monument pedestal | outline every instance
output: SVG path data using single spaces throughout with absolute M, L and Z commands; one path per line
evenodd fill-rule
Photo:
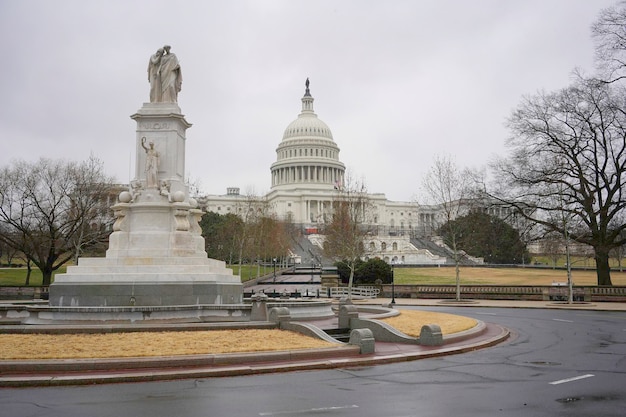
M 198 222 L 202 215 L 195 200 L 191 198 L 184 180 L 185 144 L 185 131 L 190 125 L 185 119 L 176 103 L 145 103 L 138 113 L 130 117 L 137 121 L 137 153 L 136 174 L 129 191 L 121 192 L 119 202 L 112 207 L 116 219 L 105 258 L 80 258 L 77 266 L 68 266 L 66 274 L 58 274 L 50 287 L 50 306 L 174 306 L 209 304 L 239 304 L 243 302 L 243 288 L 239 277 L 226 267 L 224 262 L 208 258 Z

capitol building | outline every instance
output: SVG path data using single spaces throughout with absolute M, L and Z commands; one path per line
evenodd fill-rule
M 298 226 L 313 244 L 319 244 L 320 240 L 317 231 L 330 220 L 332 203 L 338 198 L 344 184 L 346 169 L 340 158 L 340 149 L 328 125 L 319 118 L 314 110 L 314 101 L 307 78 L 305 92 L 301 100 L 301 113 L 285 129 L 281 140 L 276 149 L 276 160 L 270 167 L 271 188 L 269 193 L 262 197 L 262 202 L 276 218 L 289 221 Z M 378 257 L 390 263 L 423 264 L 444 264 L 449 262 L 443 244 L 430 239 L 438 210 L 431 206 L 419 206 L 414 202 L 399 202 L 387 200 L 383 193 L 371 193 L 367 198 L 373 209 L 372 226 L 378 232 L 365 242 L 368 258 Z M 238 187 L 230 187 L 225 195 L 208 195 L 197 198 L 204 211 L 222 214 L 233 213 L 243 216 L 251 204 L 249 197 L 241 195 Z

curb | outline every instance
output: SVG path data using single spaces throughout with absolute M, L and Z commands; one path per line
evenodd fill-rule
M 219 354 L 166 357 L 108 359 L 24 361 L 0 361 L 0 387 L 68 386 L 73 385 L 159 381 L 185 379 L 250 375 L 308 370 L 316 370 L 366 366 L 409 361 L 467 352 L 492 346 L 506 340 L 510 335 L 509 330 L 498 325 L 488 324 L 483 327 L 479 326 L 472 332 L 462 335 L 463 342 L 454 337 L 446 341 L 446 345 L 432 347 L 428 346 L 396 344 L 377 342 L 377 348 L 392 347 L 397 350 L 390 353 L 377 352 L 370 354 L 359 355 L 359 346 L 345 346 L 325 349 L 267 352 L 236 354 Z

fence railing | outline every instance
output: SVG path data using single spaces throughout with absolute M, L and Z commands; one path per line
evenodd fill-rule
M 376 298 L 380 292 L 379 288 L 373 287 L 352 287 L 352 291 L 347 287 L 329 287 L 330 298 L 338 298 L 347 297 L 351 294 L 351 298 L 356 298 L 367 299 Z
M 511 299 L 545 301 L 553 299 L 562 299 L 567 293 L 567 288 L 562 286 L 500 286 L 478 285 L 462 285 L 460 289 L 462 298 L 487 299 Z M 392 294 L 392 285 L 386 284 L 379 287 L 352 287 L 352 298 L 375 298 L 379 296 L 389 298 L 393 295 L 397 298 L 456 298 L 456 285 L 394 285 Z M 601 287 L 597 286 L 574 286 L 573 289 L 575 298 L 582 301 L 595 302 L 607 301 L 618 302 L 626 302 L 626 286 Z M 16 300 L 41 299 L 46 300 L 48 296 L 48 287 L 38 286 L 2 286 L 0 290 L 0 300 Z M 305 293 L 307 294 L 294 293 L 292 297 L 326 297 L 339 298 L 348 296 L 349 287 L 331 287 Z
M 460 285 L 461 298 L 488 299 L 507 299 L 545 301 L 562 299 L 567 293 L 567 287 L 550 285 L 546 286 L 500 286 L 478 285 Z M 391 298 L 393 296 L 397 298 L 456 298 L 456 285 L 394 285 L 382 285 L 381 297 Z M 599 287 L 595 286 L 573 286 L 574 298 L 580 301 L 603 301 L 626 302 L 626 286 Z

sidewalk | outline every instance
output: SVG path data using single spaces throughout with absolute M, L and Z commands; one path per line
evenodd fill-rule
M 477 300 L 469 299 L 458 302 L 452 299 L 421 299 L 395 298 L 395 307 L 400 308 L 403 306 L 422 306 L 445 307 L 460 307 L 515 308 L 531 308 L 554 309 L 574 309 L 604 311 L 626 311 L 626 303 L 604 302 L 576 302 L 570 305 L 566 302 L 546 301 L 529 301 L 507 300 Z M 353 300 L 355 304 L 387 305 L 391 302 L 391 298 L 379 298 L 367 300 Z

